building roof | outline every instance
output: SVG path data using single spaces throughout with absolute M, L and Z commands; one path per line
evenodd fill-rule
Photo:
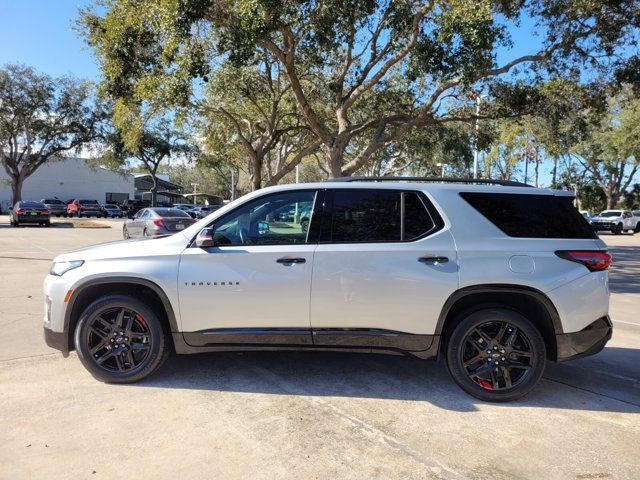
M 150 191 L 153 185 L 152 178 L 151 174 L 136 174 L 134 179 L 135 189 L 138 191 Z M 162 190 L 168 192 L 173 192 L 178 193 L 182 192 L 182 186 L 164 179 L 157 177 L 158 190 Z

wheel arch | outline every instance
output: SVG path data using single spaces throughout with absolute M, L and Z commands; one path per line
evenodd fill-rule
M 100 297 L 109 294 L 122 294 L 141 297 L 149 303 L 150 307 L 154 309 L 161 321 L 164 330 L 167 335 L 179 331 L 178 324 L 172 304 L 161 287 L 152 281 L 142 278 L 122 276 L 106 277 L 88 280 L 75 288 L 69 300 L 64 319 L 64 330 L 66 334 L 68 351 L 74 350 L 74 331 L 80 316 L 87 306 Z
M 444 305 L 437 322 L 435 334 L 441 337 L 439 356 L 446 350 L 448 339 L 455 328 L 465 315 L 486 308 L 504 308 L 513 310 L 523 315 L 536 326 L 543 336 L 549 360 L 557 360 L 557 348 L 556 335 L 563 333 L 562 323 L 556 308 L 551 300 L 542 292 L 534 288 L 522 285 L 500 284 L 484 284 L 465 287 L 454 292 L 447 300 Z

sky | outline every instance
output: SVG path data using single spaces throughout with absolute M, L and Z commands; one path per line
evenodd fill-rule
M 93 3 L 91 0 L 0 0 L 0 10 L 3 20 L 0 30 L 0 66 L 10 63 L 20 63 L 34 67 L 37 71 L 54 76 L 71 75 L 81 79 L 97 81 L 100 73 L 98 66 L 90 50 L 74 29 L 79 9 Z M 520 55 L 536 52 L 540 42 L 533 33 L 535 29 L 531 23 L 525 20 L 520 28 L 511 32 L 514 45 L 512 49 L 499 51 L 498 58 L 500 63 Z M 541 168 L 541 184 L 550 182 L 550 166 L 545 163 Z
M 98 67 L 90 51 L 83 41 L 73 29 L 78 15 L 78 9 L 91 3 L 90 1 L 49 0 L 0 0 L 0 11 L 3 19 L 0 31 L 0 65 L 11 63 L 21 63 L 32 67 L 41 72 L 54 76 L 70 74 L 82 79 L 97 80 L 99 73 Z

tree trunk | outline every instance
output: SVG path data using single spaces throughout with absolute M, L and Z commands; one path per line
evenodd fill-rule
M 558 157 L 554 155 L 553 158 L 552 180 L 552 187 L 555 187 L 557 178 L 557 169 Z
M 12 200 L 12 207 L 17 202 L 22 200 L 22 189 L 24 181 L 24 178 L 22 174 L 19 174 L 17 177 L 11 176 Z
M 327 157 L 327 161 L 329 169 L 330 174 L 330 178 L 338 178 L 343 176 L 342 170 L 342 166 L 344 154 L 344 150 L 339 146 L 326 146 L 324 149 Z
M 158 183 L 157 179 L 156 174 L 154 171 L 151 175 L 152 179 L 151 198 L 151 206 L 156 208 L 157 204 L 157 195 Z
M 252 170 L 251 175 L 251 179 L 252 191 L 258 190 L 262 188 L 262 181 L 261 174 L 262 172 L 263 158 L 258 155 L 254 153 L 251 159 L 251 168 Z

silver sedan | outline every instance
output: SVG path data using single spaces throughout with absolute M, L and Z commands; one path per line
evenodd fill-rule
M 171 235 L 188 227 L 196 222 L 188 214 L 181 210 L 174 208 L 150 207 L 138 211 L 134 217 L 125 221 L 123 228 L 123 235 L 125 239 L 139 237 L 148 237 L 164 235 Z

